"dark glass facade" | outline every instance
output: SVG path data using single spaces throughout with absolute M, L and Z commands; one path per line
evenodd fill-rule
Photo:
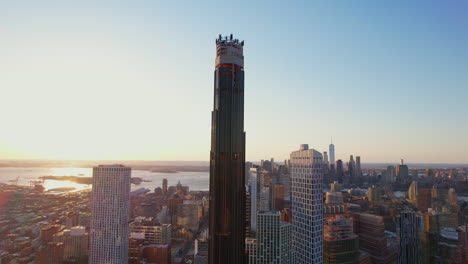
M 353 238 L 334 240 L 330 241 L 325 239 L 324 242 L 324 264 L 354 264 L 358 263 L 359 253 L 359 242 L 357 237 Z
M 209 264 L 239 264 L 246 263 L 244 244 L 245 244 L 245 136 L 244 127 L 244 76 L 242 51 L 243 43 L 233 40 L 231 35 L 231 39 L 217 39 L 217 50 L 216 69 L 214 75 L 214 107 L 212 114 L 211 148 L 210 157 L 210 203 L 209 226 Z

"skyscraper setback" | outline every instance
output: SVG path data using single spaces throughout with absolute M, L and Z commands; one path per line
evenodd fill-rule
M 104 263 L 113 264 L 124 264 L 128 262 L 128 240 L 129 235 L 128 231 L 128 227 L 130 208 L 130 188 L 131 168 L 120 165 L 115 165 L 105 166 L 101 165 L 93 168 L 93 180 L 92 191 L 91 214 L 90 239 L 90 264 L 100 264 Z
M 210 161 L 210 185 L 209 242 L 209 264 L 243 264 L 246 260 L 244 247 L 245 243 L 245 145 L 244 118 L 244 65 L 243 50 L 244 42 L 233 38 L 232 33 L 229 38 L 220 36 L 216 41 L 216 57 L 214 79 L 214 108 L 212 112 L 212 127 Z

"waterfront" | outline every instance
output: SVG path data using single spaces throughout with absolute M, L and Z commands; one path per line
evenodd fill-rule
M 185 186 L 189 186 L 190 190 L 199 191 L 209 191 L 209 172 L 188 172 L 166 173 L 152 172 L 144 170 L 132 170 L 132 177 L 138 177 L 145 180 L 138 185 L 132 184 L 130 189 L 135 190 L 139 188 L 146 188 L 153 192 L 156 187 L 161 187 L 162 179 L 167 178 L 169 186 L 175 186 L 179 180 Z M 92 177 L 92 168 L 61 167 L 59 168 L 31 168 L 9 167 L 0 168 L 0 183 L 11 184 L 18 178 L 18 185 L 30 186 L 30 181 L 37 180 L 42 176 L 69 176 Z M 70 181 L 52 180 L 45 180 L 43 185 L 46 191 L 53 189 L 67 187 L 73 187 L 77 191 L 91 189 L 91 185 L 75 183 Z M 399 198 L 404 197 L 405 192 L 395 191 L 394 194 Z M 459 195 L 458 199 L 468 202 L 468 197 Z M 324 188 L 324 192 L 329 191 L 329 188 Z
M 209 172 L 188 172 L 166 173 L 160 173 L 141 170 L 132 170 L 132 177 L 138 177 L 143 179 L 144 181 L 137 185 L 132 184 L 131 189 L 146 188 L 152 191 L 157 187 L 161 187 L 162 181 L 163 178 L 167 178 L 169 186 L 176 185 L 179 180 L 185 186 L 189 186 L 190 190 L 206 191 L 209 187 Z M 30 168 L 8 167 L 0 168 L 0 183 L 13 184 L 18 178 L 18 185 L 30 186 L 30 181 L 37 180 L 42 176 L 69 176 L 92 177 L 92 168 L 78 168 L 72 167 L 50 168 Z M 43 185 L 46 191 L 57 188 L 68 187 L 72 187 L 78 190 L 90 189 L 92 185 L 74 183 L 70 181 L 50 180 L 45 180 Z

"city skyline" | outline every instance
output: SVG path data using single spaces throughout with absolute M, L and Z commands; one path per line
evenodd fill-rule
M 277 2 L 267 4 L 255 3 L 246 9 L 230 6 L 238 18 L 224 20 L 210 3 L 186 3 L 183 7 L 167 3 L 125 3 L 111 6 L 84 1 L 80 3 L 54 3 L 41 0 L 41 3 L 0 3 L 0 22 L 8 26 L 0 28 L 2 44 L 0 70 L 4 75 L 0 80 L 0 86 L 5 92 L 0 104 L 0 117 L 4 125 L 0 135 L 0 159 L 157 160 L 209 160 L 210 119 L 205 116 L 211 107 L 212 67 L 214 56 L 209 48 L 215 35 L 232 33 L 248 42 L 248 98 L 245 104 L 245 129 L 249 136 L 246 146 L 246 161 L 271 157 L 283 161 L 301 142 L 308 142 L 320 152 L 327 151 L 331 135 L 336 147 L 336 158 L 345 160 L 351 154 L 362 157 L 363 164 L 374 162 L 398 162 L 402 157 L 409 163 L 468 163 L 468 122 L 464 122 L 468 113 L 466 104 L 468 76 L 468 38 L 464 27 L 468 22 L 464 12 L 468 7 L 466 2 L 441 3 L 421 1 L 382 3 L 300 3 L 284 5 Z M 118 130 L 108 130 L 107 123 L 129 123 Z M 183 21 L 174 20 L 182 13 L 186 15 Z M 185 107 L 176 110 L 176 101 Z M 228 8 L 220 2 L 217 7 Z M 116 141 L 122 142 L 117 150 Z
M 287 3 L 279 0 L 231 3 L 207 0 L 179 3 L 152 1 L 118 2 L 27 0 L 0 4 L 0 44 L 0 87 L 6 87 L 0 102 L 0 263 L 75 264 L 414 264 L 468 263 L 468 121 L 468 30 L 468 2 L 404 1 L 309 2 L 304 0 Z

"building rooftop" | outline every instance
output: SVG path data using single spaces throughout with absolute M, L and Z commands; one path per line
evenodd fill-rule
M 234 39 L 233 36 L 233 34 L 230 34 L 229 39 L 228 36 L 222 37 L 221 33 L 218 38 L 216 40 L 216 44 L 234 44 L 242 46 L 244 46 L 244 41 L 239 41 L 238 39 Z
M 442 228 L 440 234 L 443 237 L 447 239 L 454 240 L 458 240 L 458 233 L 454 228 L 450 228 L 446 227 L 447 228 Z
M 70 235 L 73 236 L 80 236 L 85 234 L 86 232 L 86 228 L 83 226 L 75 226 L 70 229 Z
M 119 164 L 113 164 L 109 165 L 99 165 L 96 167 L 100 167 L 113 168 L 123 168 L 126 166 Z

